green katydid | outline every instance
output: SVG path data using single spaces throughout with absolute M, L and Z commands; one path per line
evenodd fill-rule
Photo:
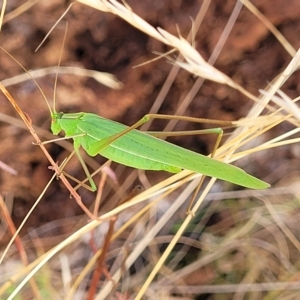
M 146 170 L 162 170 L 173 173 L 177 173 L 184 169 L 223 180 L 245 187 L 253 189 L 263 189 L 269 187 L 269 184 L 254 177 L 248 174 L 243 170 L 234 166 L 194 152 L 162 140 L 152 135 L 135 129 L 152 118 L 188 120 L 194 122 L 199 122 L 199 119 L 179 116 L 159 115 L 146 115 L 139 121 L 130 127 L 102 117 L 95 114 L 82 112 L 76 113 L 57 113 L 55 109 L 55 97 L 54 100 L 53 111 L 40 88 L 33 78 L 32 78 L 43 95 L 50 112 L 52 121 L 51 126 L 51 130 L 54 135 L 58 135 L 61 131 L 65 131 L 65 138 L 72 138 L 74 141 L 74 149 L 82 165 L 91 185 L 92 190 L 96 190 L 96 187 L 79 152 L 80 145 L 90 156 L 100 155 L 118 163 L 135 168 Z M 221 128 L 207 131 L 218 133 L 220 138 L 222 131 Z M 1 47 L 12 58 L 27 72 L 25 68 L 18 62 L 6 51 Z
M 51 130 L 54 135 L 58 135 L 61 131 L 65 131 L 65 138 L 72 138 L 74 141 L 74 149 L 85 169 L 84 164 L 79 152 L 80 146 L 91 156 L 100 155 L 118 163 L 135 168 L 147 170 L 163 170 L 168 172 L 175 173 L 185 169 L 220 179 L 249 188 L 256 189 L 263 189 L 269 187 L 269 184 L 258 179 L 248 174 L 241 169 L 231 165 L 194 152 L 170 143 L 143 132 L 136 130 L 137 127 L 146 122 L 151 118 L 160 118 L 169 119 L 173 116 L 159 115 L 147 115 L 134 125 L 129 127 L 114 121 L 109 120 L 95 114 L 82 112 L 78 113 L 58 113 L 55 111 L 51 113 L 52 122 L 51 125 Z M 96 189 L 95 185 L 90 177 L 89 178 L 92 188 Z M 194 118 L 179 117 L 180 119 L 195 120 Z

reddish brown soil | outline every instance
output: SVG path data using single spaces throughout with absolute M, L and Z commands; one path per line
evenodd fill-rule
M 66 112 L 89 111 L 128 124 L 132 124 L 148 112 L 173 66 L 162 59 L 137 68 L 132 67 L 155 57 L 153 51 L 166 52 L 169 48 L 134 28 L 118 17 L 107 13 L 103 13 L 76 3 L 51 34 L 38 52 L 34 53 L 35 49 L 68 5 L 59 1 L 44 1 L 12 20 L 4 24 L 1 33 L 1 45 L 15 57 L 28 70 L 57 65 L 67 20 L 68 28 L 62 61 L 62 65 L 73 65 L 112 73 L 125 85 L 121 91 L 114 91 L 100 85 L 93 80 L 64 75 L 60 76 L 56 95 L 59 109 Z M 215 66 L 247 89 L 255 94 L 277 75 L 287 65 L 291 58 L 270 32 L 244 7 Z M 15 176 L 0 170 L 0 193 L 14 196 L 13 218 L 18 226 L 52 175 L 52 171 L 47 168 L 49 164 L 39 148 L 32 144 L 33 139 L 27 130 L 18 126 L 19 117 L 5 97 L 1 94 L 1 113 L 17 118 L 11 125 L 1 120 L 0 138 L 2 142 L 0 149 L 0 160 L 17 170 L 19 175 Z M 235 120 L 245 116 L 252 105 L 251 101 L 232 89 L 218 84 L 206 81 L 194 100 L 183 115 L 226 120 Z M 187 36 L 192 24 L 190 17 L 195 18 L 203 1 L 151 1 L 128 1 L 133 10 L 153 26 L 160 27 L 176 35 L 176 23 L 183 36 Z M 26 227 L 38 227 L 52 220 L 83 213 L 61 183 L 57 181 L 53 183 L 29 220 Z M 207 59 L 211 54 L 230 15 L 236 1 L 213 0 L 195 38 L 197 50 Z M 300 21 L 299 16 L 300 4 L 298 0 L 289 1 L 289 6 L 278 0 L 261 1 L 257 0 L 254 3 L 284 35 L 296 50 L 299 46 Z M 23 83 L 8 88 L 16 100 L 37 127 L 48 130 L 50 122 L 49 113 L 42 97 L 31 79 Z M 159 112 L 163 114 L 173 114 L 183 98 L 191 88 L 196 78 L 182 69 L 178 75 Z M 279 167 L 279 160 L 269 154 L 255 161 L 254 167 L 245 167 L 252 174 L 275 184 L 279 178 L 271 172 Z M 192 137 L 173 139 L 176 143 L 198 152 L 207 153 L 212 149 L 214 137 Z M 20 67 L 2 51 L 0 51 L 0 80 L 22 73 Z M 52 99 L 54 76 L 50 75 L 37 81 L 48 98 Z M 285 85 L 284 90 L 293 98 L 300 93 L 299 78 L 295 76 Z M 54 159 L 60 162 L 68 154 L 58 146 L 53 144 L 47 147 Z M 276 154 L 284 162 L 294 161 L 293 154 L 288 147 L 282 149 Z M 68 170 L 74 177 L 83 178 L 81 169 L 75 161 Z M 94 199 L 88 192 L 82 192 L 87 206 Z M 9 1 L 8 12 L 18 6 L 20 1 Z M 197 126 L 182 124 L 176 129 L 183 130 Z M 163 127 L 163 122 L 155 122 L 153 129 L 159 130 Z M 127 173 L 118 171 L 119 181 L 123 181 Z M 288 168 L 295 168 L 286 163 L 281 176 L 288 172 Z M 50 137 L 41 135 L 41 139 L 46 140 Z M 97 157 L 98 163 L 104 161 L 101 157 Z M 271 158 L 269 162 L 265 161 L 266 157 Z

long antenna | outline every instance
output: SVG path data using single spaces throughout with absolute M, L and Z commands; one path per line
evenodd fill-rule
M 70 4 L 66 10 L 61 16 L 55 23 L 46 35 L 42 41 L 38 46 L 35 51 L 36 53 L 42 45 L 54 29 L 57 25 L 68 12 L 75 2 L 74 2 Z
M 66 39 L 68 28 L 68 22 L 66 22 L 66 25 L 63 40 L 62 45 L 60 50 L 59 61 L 58 59 L 57 69 L 55 77 L 54 89 L 53 102 L 53 112 L 56 113 L 56 92 L 57 88 L 58 74 L 58 68 L 60 67 L 61 63 L 62 56 Z
M 28 75 L 33 81 L 41 93 L 46 103 L 51 115 L 53 115 L 53 113 L 49 103 L 46 97 L 46 96 L 39 85 L 35 79 L 25 67 L 7 51 L 2 47 L 0 45 L 0 49 L 2 50 L 18 64 Z

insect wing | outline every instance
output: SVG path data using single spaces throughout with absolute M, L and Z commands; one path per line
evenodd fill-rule
M 119 138 L 106 148 L 102 150 L 99 154 L 107 158 L 125 165 L 146 170 L 163 170 L 174 173 L 179 171 L 185 169 L 227 181 L 235 184 L 254 189 L 259 189 L 268 188 L 268 184 L 248 174 L 239 168 L 180 147 L 137 130 L 132 130 Z M 114 135 L 123 131 L 127 126 L 98 116 L 93 114 L 86 114 L 79 125 L 81 130 L 86 132 L 96 142 L 104 138 Z

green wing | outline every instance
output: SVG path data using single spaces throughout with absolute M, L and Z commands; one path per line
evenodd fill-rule
M 239 185 L 254 189 L 261 189 L 269 187 L 270 185 L 248 174 L 241 169 L 236 167 L 183 148 L 159 139 L 137 130 L 133 130 L 113 142 L 107 147 L 98 153 L 105 157 L 121 164 L 140 169 L 149 170 L 163 170 L 174 173 L 178 172 L 183 169 L 185 169 L 213 177 Z M 87 133 L 90 139 L 88 144 L 82 145 L 89 154 L 89 148 L 97 146 L 97 141 L 116 134 L 127 128 L 127 126 L 101 117 L 93 114 L 85 114 L 78 124 L 79 129 Z

